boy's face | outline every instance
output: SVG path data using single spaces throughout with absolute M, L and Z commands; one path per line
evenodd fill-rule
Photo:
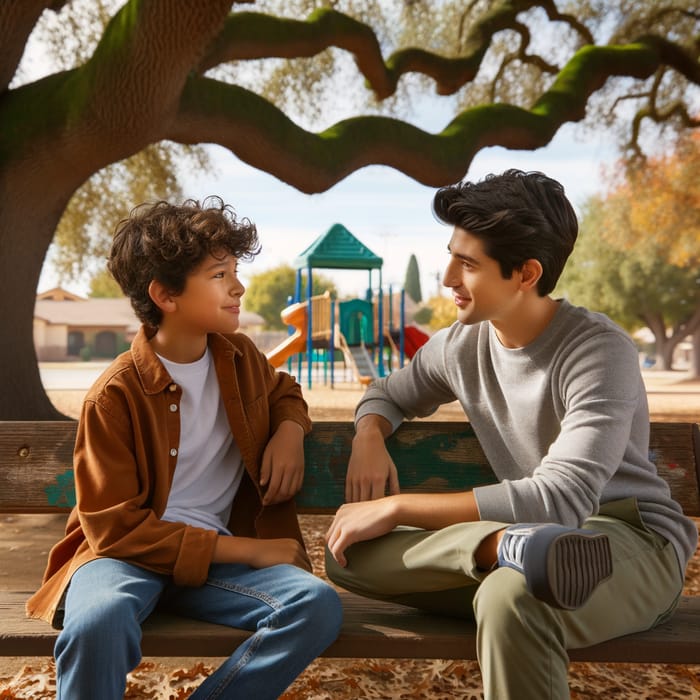
M 515 270 L 510 279 L 503 279 L 499 263 L 484 252 L 483 244 L 480 239 L 456 226 L 447 248 L 451 257 L 443 276 L 443 285 L 451 289 L 457 309 L 457 319 L 464 324 L 473 324 L 486 320 L 507 321 L 509 315 L 515 311 L 520 283 L 519 273 Z
M 232 333 L 238 329 L 241 301 L 245 288 L 237 276 L 238 259 L 229 254 L 215 255 L 210 254 L 188 275 L 183 292 L 175 297 L 177 324 L 195 334 L 203 334 L 215 332 L 224 333 Z

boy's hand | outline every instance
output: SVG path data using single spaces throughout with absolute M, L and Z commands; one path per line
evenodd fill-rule
M 390 495 L 398 494 L 400 490 L 397 469 L 386 448 L 385 439 L 382 433 L 376 430 L 360 429 L 367 420 L 363 419 L 358 426 L 358 430 L 353 440 L 351 455 L 349 460 L 346 478 L 345 497 L 346 502 L 351 503 L 376 499 L 384 497 L 388 483 Z
M 347 547 L 357 542 L 373 539 L 389 532 L 396 527 L 397 511 L 396 507 L 397 503 L 395 498 L 387 497 L 378 500 L 347 504 L 342 505 L 337 512 L 331 525 L 326 535 L 326 542 L 329 550 L 338 564 L 344 567 L 347 563 L 344 553 Z
M 263 499 L 263 505 L 269 505 L 286 501 L 292 498 L 301 488 L 304 474 L 304 449 L 303 445 L 304 433 L 302 426 L 290 419 L 282 422 L 267 444 L 263 454 L 260 478 L 260 484 L 265 491 Z
M 218 538 L 214 553 L 213 561 L 219 563 L 238 563 L 245 564 L 254 568 L 264 568 L 280 564 L 290 564 L 306 570 L 312 573 L 312 566 L 308 554 L 297 540 L 292 538 L 262 539 L 221 535 Z

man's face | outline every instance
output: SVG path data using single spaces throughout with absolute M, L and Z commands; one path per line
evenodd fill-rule
M 520 275 L 516 270 L 510 279 L 503 279 L 498 261 L 485 254 L 481 239 L 456 226 L 447 248 L 451 257 L 443 276 L 443 285 L 451 289 L 457 312 L 457 319 L 464 324 L 472 324 L 487 320 L 505 322 L 515 311 L 519 295 Z

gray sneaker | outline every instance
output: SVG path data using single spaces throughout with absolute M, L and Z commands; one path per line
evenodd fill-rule
M 522 573 L 525 577 L 527 587 L 532 595 L 554 607 L 569 610 L 577 609 L 585 603 L 598 585 L 612 575 L 612 560 L 609 540 L 606 535 L 592 531 L 545 523 L 541 524 L 517 524 L 506 528 L 498 550 L 498 565 L 512 568 Z

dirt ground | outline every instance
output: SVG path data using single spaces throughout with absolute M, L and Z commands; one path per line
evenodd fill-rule
M 317 659 L 283 695 L 284 700 L 339 700 L 363 698 L 448 700 L 454 698 L 483 698 L 479 671 L 476 663 L 433 660 L 347 660 Z M 624 664 L 578 664 L 571 666 L 571 697 L 575 699 L 593 698 L 648 699 L 700 698 L 700 666 L 639 666 Z M 64 516 L 0 516 L 0 590 L 11 588 L 32 591 L 38 586 L 49 549 L 62 534 Z M 194 657 L 178 659 L 146 659 L 130 678 L 127 698 L 186 698 L 205 673 L 218 664 L 217 660 Z M 700 421 L 700 381 L 687 379 L 681 373 L 648 371 L 645 376 L 652 421 Z M 37 700 L 55 697 L 54 673 L 50 661 L 44 658 L 0 657 L 0 700 L 27 698 Z M 339 384 L 333 389 L 317 386 L 304 391 L 314 420 L 346 420 L 352 417 L 353 409 L 364 390 L 357 384 Z M 322 564 L 323 536 L 330 519 L 325 516 L 304 516 L 302 524 L 317 574 L 324 576 Z M 65 414 L 77 417 L 84 391 L 49 391 L 52 400 Z M 686 593 L 700 595 L 700 555 L 699 551 L 691 564 L 686 581 Z M 462 420 L 464 416 L 457 404 L 441 407 L 431 420 Z

